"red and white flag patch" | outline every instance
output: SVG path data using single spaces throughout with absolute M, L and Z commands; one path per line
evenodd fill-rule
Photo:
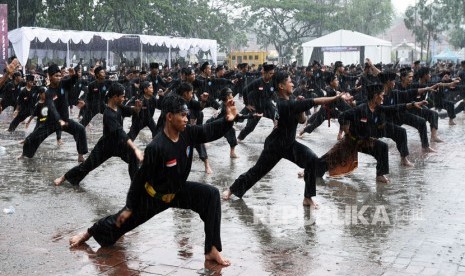
M 166 164 L 166 167 L 172 167 L 177 165 L 177 163 L 176 159 L 172 159 L 174 160 L 171 160 L 167 162 L 166 162 L 165 166 Z

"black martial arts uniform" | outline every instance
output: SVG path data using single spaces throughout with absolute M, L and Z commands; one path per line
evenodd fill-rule
M 244 95 L 247 94 L 247 101 L 246 105 L 252 105 L 255 109 L 254 113 L 263 113 L 263 117 L 269 118 L 273 120 L 277 120 L 277 113 L 276 108 L 273 103 L 273 100 L 276 100 L 276 94 L 273 79 L 266 83 L 261 76 L 261 78 L 255 80 L 248 85 L 243 92 Z M 238 135 L 237 139 L 243 140 L 254 130 L 256 126 L 260 121 L 261 117 L 254 117 L 247 120 L 247 124 Z M 252 113 L 245 107 L 240 113 L 246 115 Z
M 154 139 L 147 147 L 144 153 L 144 161 L 131 184 L 127 197 L 126 206 L 116 214 L 100 219 L 87 231 L 101 246 L 109 246 L 114 244 L 121 236 L 147 221 L 157 214 L 169 208 L 175 208 L 190 209 L 198 213 L 204 222 L 205 238 L 205 254 L 209 253 L 214 245 L 220 252 L 222 248 L 220 234 L 221 208 L 219 191 L 216 187 L 191 181 L 187 181 L 191 168 L 193 153 L 193 145 L 212 141 L 222 137 L 234 124 L 221 119 L 210 124 L 200 126 L 194 125 L 187 125 L 186 129 L 180 133 L 179 140 L 175 142 L 168 138 L 163 131 L 159 132 Z M 132 215 L 118 228 L 115 224 L 120 213 L 127 208 L 132 210 Z
M 323 105 L 317 112 L 310 116 L 310 117 L 305 128 L 304 127 L 304 132 L 311 133 L 317 128 L 326 120 L 328 120 L 328 126 L 330 126 L 330 118 L 338 118 L 340 113 L 345 111 L 351 109 L 351 106 L 343 99 L 339 98 L 336 102 Z M 327 97 L 331 97 L 336 96 L 337 93 L 336 90 L 330 87 L 326 87 L 326 91 Z
M 29 91 L 26 86 L 22 88 L 17 100 L 17 105 L 18 113 L 17 115 L 10 124 L 8 130 L 9 132 L 15 131 L 18 125 L 31 115 L 34 108 L 34 104 L 36 103 L 36 88 L 34 85 Z
M 77 79 L 77 76 L 73 76 L 72 78 L 60 81 L 59 88 L 49 88 L 46 92 L 46 104 L 51 116 L 47 119 L 47 123 L 36 128 L 25 140 L 23 147 L 23 156 L 32 158 L 40 145 L 50 134 L 62 128 L 65 132 L 71 134 L 76 142 L 77 150 L 78 154 L 86 154 L 88 151 L 87 141 L 85 129 L 82 125 L 69 118 L 69 104 L 68 95 L 64 87 L 69 87 L 73 86 Z M 61 127 L 57 121 L 62 120 L 67 124 L 63 127 Z
M 405 129 L 391 123 L 387 119 L 387 114 L 394 114 L 407 108 L 405 104 L 389 106 L 377 106 L 373 113 L 366 102 L 352 109 L 346 111 L 340 114 L 339 119 L 340 124 L 343 125 L 350 123 L 349 134 L 349 139 L 353 139 L 359 146 L 358 151 L 367 154 L 371 155 L 377 160 L 376 171 L 376 176 L 381 176 L 389 173 L 389 161 L 388 148 L 387 144 L 375 138 L 387 137 L 393 139 L 402 157 L 408 156 L 407 138 Z
M 107 106 L 103 115 L 103 135 L 94 147 L 87 159 L 82 163 L 68 171 L 65 175 L 65 179 L 74 185 L 78 185 L 86 175 L 99 166 L 108 159 L 112 157 L 119 157 L 128 164 L 128 172 L 132 180 L 138 168 L 138 161 L 133 149 L 128 146 L 126 142 L 130 139 L 123 129 L 123 119 L 133 114 L 132 108 L 126 106 L 118 107 L 116 111 Z
M 155 95 L 147 99 L 143 95 L 139 99 L 142 103 L 141 109 L 139 113 L 132 116 L 132 123 L 130 129 L 128 133 L 129 138 L 134 141 L 138 135 L 141 130 L 145 127 L 149 127 L 152 134 L 152 138 L 155 137 L 157 129 L 156 128 L 156 124 L 153 118 L 155 111 L 157 107 L 157 101 Z M 133 98 L 132 100 L 127 103 L 128 106 L 132 106 L 137 98 Z
M 406 110 L 402 111 L 399 111 L 395 113 L 388 114 L 387 119 L 393 123 L 400 126 L 404 124 L 411 126 L 418 130 L 420 137 L 422 148 L 429 148 L 429 143 L 427 131 L 426 120 L 423 118 L 413 113 Z M 402 103 L 407 103 L 409 99 L 417 98 L 416 97 L 418 89 L 411 89 L 403 91 L 392 90 L 384 94 L 383 105 L 388 106 L 396 105 Z
M 20 93 L 22 85 L 22 82 L 16 84 L 15 81 L 9 80 L 0 90 L 0 99 L 1 97 L 0 106 L 4 111 L 7 107 L 11 106 L 15 108 L 17 104 L 17 99 Z
M 230 188 L 231 193 L 241 198 L 252 186 L 264 176 L 283 158 L 287 159 L 304 169 L 305 190 L 304 195 L 307 199 L 316 195 L 316 165 L 318 161 L 318 156 L 306 146 L 300 143 L 295 140 L 296 131 L 300 114 L 314 106 L 313 98 L 300 101 L 278 98 L 277 103 L 277 109 L 279 114 L 278 125 L 265 140 L 264 149 L 261 154 L 255 165 L 236 179 Z
M 438 129 L 438 121 L 439 117 L 437 112 L 429 109 L 427 107 L 423 107 L 420 109 L 412 109 L 408 111 L 414 114 L 423 118 L 430 123 L 430 128 L 433 129 Z M 421 95 L 420 95 L 412 93 L 408 95 L 410 96 L 406 98 L 405 98 L 403 102 L 398 102 L 398 104 L 407 103 L 409 103 L 413 101 L 420 101 L 425 99 L 425 94 Z M 419 91 L 417 90 L 421 87 L 417 84 L 411 85 L 408 87 L 403 87 L 403 86 L 399 84 L 395 87 L 400 91 L 407 91 L 407 92 L 413 89 Z
M 85 103 L 86 103 L 82 119 L 80 123 L 84 126 L 88 125 L 95 115 L 104 113 L 106 102 L 105 98 L 108 90 L 112 86 L 112 81 L 107 80 L 101 81 L 96 81 L 89 83 L 86 96 L 85 97 Z

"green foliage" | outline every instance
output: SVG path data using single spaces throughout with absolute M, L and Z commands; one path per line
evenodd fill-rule
M 247 26 L 256 33 L 258 42 L 264 47 L 270 44 L 274 46 L 282 56 L 289 57 L 294 49 L 298 48 L 304 39 L 311 37 L 318 37 L 326 33 L 340 29 L 347 29 L 361 32 L 373 35 L 382 31 L 389 27 L 392 19 L 393 13 L 392 5 L 389 0 L 288 0 L 284 1 L 276 0 L 242 0 L 241 3 L 246 8 L 243 12 L 243 17 L 248 18 Z
M 461 48 L 465 47 L 465 29 L 459 28 L 458 29 L 454 29 L 454 30 L 450 32 L 450 39 L 449 41 L 454 47 Z
M 427 0 L 419 0 L 416 6 L 412 6 L 408 7 L 405 13 L 404 23 L 408 29 L 412 31 L 416 38 L 416 41 L 420 43 L 421 53 L 421 59 L 423 59 L 423 49 L 427 50 L 426 60 L 429 60 L 430 56 L 429 46 L 432 40 L 437 41 L 439 34 L 448 28 L 447 22 L 442 11 L 443 6 L 437 2 L 427 3 Z
M 38 20 L 38 14 L 45 9 L 42 1 L 32 0 L 19 0 L 19 12 L 20 10 L 19 19 L 19 26 L 37 26 Z M 17 0 L 5 0 L 0 2 L 2 4 L 8 4 L 8 29 L 12 30 L 17 28 Z

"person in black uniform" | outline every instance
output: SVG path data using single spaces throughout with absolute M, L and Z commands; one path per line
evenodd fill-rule
M 118 83 L 114 83 L 108 90 L 108 104 L 105 109 L 103 116 L 103 135 L 94 147 L 89 156 L 84 162 L 72 168 L 64 175 L 54 180 L 55 185 L 60 185 L 66 180 L 74 185 L 78 185 L 86 175 L 110 158 L 115 156 L 119 157 L 128 164 L 128 172 L 132 180 L 138 168 L 138 162 L 142 162 L 143 158 L 142 152 L 138 149 L 129 136 L 123 131 L 123 119 L 140 111 L 141 105 L 141 101 L 136 101 L 134 107 L 123 106 L 122 104 L 125 98 L 125 91 L 124 86 Z
M 240 198 L 258 181 L 264 176 L 283 158 L 287 159 L 304 169 L 305 190 L 303 204 L 307 206 L 317 207 L 316 202 L 312 199 L 316 194 L 316 167 L 318 160 L 317 155 L 306 146 L 300 143 L 295 140 L 297 124 L 305 120 L 304 112 L 315 105 L 333 102 L 341 98 L 343 94 L 339 94 L 332 97 L 323 97 L 311 99 L 304 99 L 296 100 L 291 97 L 294 85 L 290 77 L 287 73 L 279 72 L 276 77 L 276 81 L 278 88 L 278 93 L 277 108 L 279 115 L 277 126 L 266 139 L 263 151 L 260 156 L 255 165 L 246 172 L 239 176 L 230 187 L 223 194 L 223 199 L 228 200 L 232 194 Z
M 22 88 L 17 100 L 17 105 L 14 114 L 14 118 L 12 122 L 11 122 L 7 131 L 12 132 L 16 129 L 18 125 L 31 115 L 34 108 L 34 104 L 36 103 L 36 98 L 37 94 L 36 89 L 34 82 L 34 75 L 26 75 L 26 86 Z
M 112 83 L 112 81 L 106 79 L 106 73 L 104 68 L 98 65 L 94 70 L 96 80 L 90 83 L 89 83 L 85 97 L 85 109 L 83 113 L 82 119 L 80 123 L 84 126 L 88 125 L 95 115 L 104 113 L 106 101 L 105 96 L 108 90 Z
M 245 108 L 240 113 L 246 115 L 254 112 L 263 114 L 264 117 L 271 119 L 276 123 L 277 115 L 276 107 L 274 106 L 273 102 L 276 98 L 275 85 L 274 87 L 273 76 L 275 72 L 275 68 L 273 64 L 263 64 L 263 76 L 251 82 L 243 91 Z M 247 124 L 238 135 L 237 140 L 239 142 L 243 141 L 255 128 L 262 117 L 254 117 L 247 120 Z M 244 97 L 247 93 L 247 99 Z
M 383 106 L 390 106 L 408 102 L 408 99 L 414 97 L 418 94 L 419 89 L 413 89 L 405 91 L 399 91 L 394 89 L 396 84 L 395 85 L 396 73 L 393 71 L 388 70 L 381 72 L 378 76 L 379 79 L 384 86 L 384 93 Z M 398 110 L 398 112 L 387 117 L 389 121 L 397 125 L 401 126 L 405 124 L 413 127 L 418 130 L 423 151 L 426 153 L 431 152 L 435 152 L 435 150 L 431 148 L 428 139 L 426 120 L 419 116 L 405 110 Z M 420 94 L 425 89 L 420 89 Z
M 129 231 L 144 223 L 159 213 L 169 208 L 191 209 L 199 214 L 205 225 L 205 260 L 215 261 L 221 265 L 230 265 L 229 261 L 221 256 L 222 247 L 220 234 L 221 212 L 220 196 L 218 189 L 210 185 L 187 181 L 191 169 L 193 153 L 192 148 L 194 144 L 210 142 L 223 136 L 232 126 L 237 113 L 233 100 L 228 102 L 225 118 L 206 125 L 189 125 L 187 115 L 189 111 L 185 101 L 177 95 L 171 95 L 164 98 L 162 115 L 165 119 L 163 131 L 159 132 L 145 150 L 143 163 L 131 184 L 127 197 L 125 207 L 115 214 L 101 219 L 86 231 L 70 238 L 70 246 L 74 247 L 86 241 L 92 236 L 101 246 L 111 246 L 122 236 Z
M 315 113 L 311 116 L 307 122 L 307 125 L 299 133 L 299 137 L 302 137 L 304 133 L 311 133 L 317 128 L 326 120 L 328 120 L 328 127 L 330 126 L 330 122 L 331 118 L 337 118 L 341 112 L 343 112 L 351 108 L 351 105 L 344 100 L 340 99 L 335 102 L 324 105 Z M 331 97 L 336 95 L 338 91 L 339 87 L 339 80 L 336 74 L 329 73 L 326 80 L 327 86 L 325 89 L 326 93 L 326 96 Z M 337 138 L 338 140 L 342 139 L 343 132 L 341 128 Z
M 88 152 L 87 141 L 85 129 L 82 125 L 69 118 L 69 101 L 66 87 L 71 88 L 77 80 L 73 67 L 69 69 L 70 78 L 66 80 L 62 80 L 60 69 L 55 63 L 48 67 L 48 75 L 50 80 L 50 84 L 46 93 L 46 104 L 49 112 L 46 124 L 42 125 L 37 128 L 25 139 L 23 147 L 23 153 L 19 158 L 27 157 L 32 158 L 40 145 L 50 134 L 61 128 L 66 132 L 72 135 L 76 143 L 78 155 L 78 162 L 84 162 L 84 157 L 82 156 Z
M 46 87 L 40 87 L 37 92 L 38 96 L 38 100 L 34 107 L 32 113 L 31 111 L 31 115 L 26 123 L 25 127 L 26 129 L 29 127 L 30 123 L 33 119 L 33 118 L 37 117 L 37 121 L 35 129 L 36 128 L 37 128 L 42 125 L 43 125 L 47 122 L 48 116 L 48 109 L 46 101 Z
M 376 181 L 386 183 L 390 180 L 384 175 L 389 174 L 389 161 L 388 148 L 387 144 L 377 139 L 385 136 L 394 140 L 401 155 L 401 164 L 408 166 L 409 162 L 404 164 L 408 153 L 406 133 L 404 129 L 389 122 L 387 117 L 394 115 L 400 111 L 408 109 L 419 108 L 427 102 L 414 102 L 406 104 L 383 106 L 384 96 L 384 86 L 380 84 L 367 85 L 367 91 L 368 103 L 364 103 L 357 106 L 340 114 L 339 121 L 341 125 L 346 133 L 346 137 L 351 143 L 354 150 L 371 155 L 377 160 L 376 171 Z M 322 176 L 324 171 L 319 170 L 317 176 Z M 320 160 L 325 159 L 325 155 Z
M 449 118 L 449 125 L 457 125 L 454 121 L 456 116 L 455 103 L 452 101 L 447 100 L 445 96 L 459 84 L 460 80 L 456 79 L 454 80 L 450 79 L 450 72 L 444 70 L 441 74 L 442 77 L 440 81 L 436 83 L 438 90 L 428 92 L 427 98 L 428 100 L 428 105 L 425 107 L 432 108 L 434 107 L 439 110 L 445 109 Z M 418 79 L 418 83 L 420 87 L 426 87 L 431 85 L 431 75 L 429 67 L 421 67 L 416 73 Z
M 141 110 L 137 115 L 132 116 L 132 123 L 130 129 L 128 133 L 129 138 L 134 141 L 141 130 L 145 127 L 149 127 L 152 134 L 152 139 L 156 134 L 156 124 L 153 118 L 157 105 L 157 101 L 154 95 L 154 91 L 152 83 L 148 81 L 145 81 L 140 84 L 140 90 L 143 91 L 143 95 L 140 96 L 139 99 L 142 103 Z M 127 103 L 128 106 L 134 105 L 136 97 Z
M 16 70 L 19 65 L 19 63 L 16 57 L 12 57 L 8 59 L 12 61 L 6 66 L 4 74 L 0 77 L 0 115 L 2 112 L 6 107 L 5 108 L 5 103 L 3 99 L 5 96 L 9 97 L 5 92 L 6 84 L 10 81 L 10 77 L 14 74 Z M 7 102 L 8 106 L 10 106 L 9 102 L 8 104 Z
M 402 68 L 400 71 L 401 82 L 396 84 L 396 89 L 400 91 L 408 92 L 412 89 L 418 91 L 418 94 L 413 93 L 409 93 L 410 96 L 406 98 L 404 102 L 397 102 L 400 103 L 406 103 L 425 99 L 427 91 L 437 89 L 437 84 L 430 87 L 422 87 L 418 84 L 412 85 L 413 77 L 413 73 L 409 67 L 406 68 Z M 412 109 L 408 111 L 423 118 L 429 122 L 431 131 L 431 142 L 443 142 L 438 136 L 438 113 L 425 107 L 420 109 Z
M 150 70 L 150 74 L 147 76 L 146 80 L 152 82 L 152 85 L 155 93 L 159 93 L 159 90 L 163 90 L 168 87 L 169 82 L 165 82 L 159 73 L 159 63 L 150 63 L 149 66 Z M 167 79 L 170 80 L 172 79 Z
M 212 116 L 207 122 L 208 123 L 226 117 L 226 105 L 228 101 L 234 99 L 234 93 L 232 89 L 225 86 L 220 92 L 220 100 L 222 101 L 220 111 L 216 116 Z M 235 152 L 235 148 L 237 145 L 237 141 L 235 131 L 232 127 L 224 136 L 230 146 L 230 158 L 238 158 Z M 250 113 L 246 115 L 240 114 L 239 113 L 236 119 L 236 122 L 241 122 L 246 119 L 252 118 L 252 117 L 256 116 L 260 117 L 262 114 Z
M 1 99 L 0 104 L 3 110 L 4 110 L 10 106 L 14 109 L 16 108 L 17 104 L 17 99 L 21 90 L 23 86 L 23 82 L 22 73 L 17 71 L 12 74 L 12 80 L 7 82 L 6 83 L 2 89 L 3 90 L 0 97 Z

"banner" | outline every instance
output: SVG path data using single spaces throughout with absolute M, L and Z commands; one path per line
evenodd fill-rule
M 8 48 L 9 44 L 8 37 L 8 21 L 7 4 L 0 4 L 0 74 L 3 74 L 3 70 L 8 59 Z
M 338 47 L 322 47 L 322 51 L 325 52 L 355 52 L 360 51 L 360 47 L 356 46 L 342 46 Z

